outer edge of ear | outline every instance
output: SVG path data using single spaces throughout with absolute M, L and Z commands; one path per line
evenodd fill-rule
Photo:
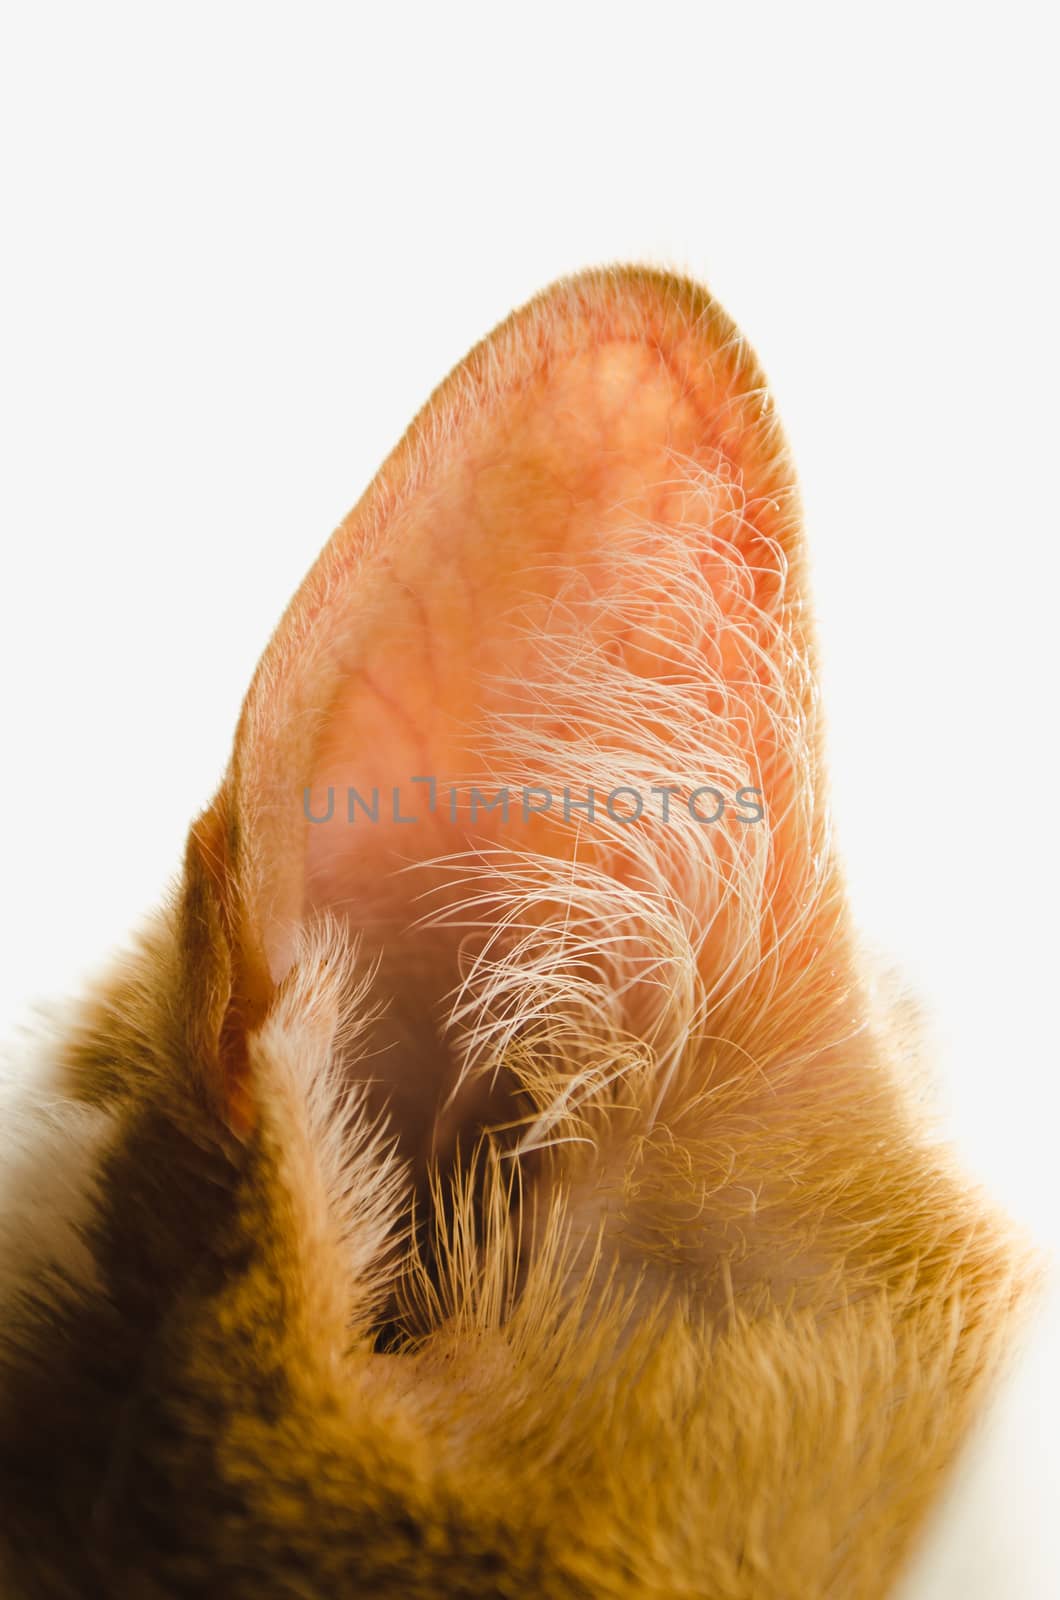
M 187 840 L 179 918 L 184 992 L 180 998 L 188 1032 L 188 1046 L 199 1073 L 204 1098 L 232 1132 L 244 1138 L 253 1128 L 255 1114 L 249 1078 L 247 1035 L 261 1022 L 272 996 L 272 987 L 250 930 L 244 925 L 243 908 L 235 871 L 234 821 L 224 785 L 212 806 L 193 823 Z

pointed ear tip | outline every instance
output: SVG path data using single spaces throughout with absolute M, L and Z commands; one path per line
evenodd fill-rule
M 336 529 L 313 575 L 322 593 L 329 554 L 370 543 L 456 439 L 563 366 L 605 346 L 625 347 L 632 361 L 639 346 L 669 370 L 675 404 L 691 399 L 703 413 L 704 428 L 761 502 L 775 502 L 786 524 L 799 521 L 799 498 L 791 455 L 764 371 L 752 345 L 710 290 L 694 277 L 658 265 L 617 263 L 592 267 L 560 277 L 514 309 L 469 349 L 431 393 L 360 499 Z M 596 381 L 605 386 L 613 380 L 614 369 L 605 362 Z
M 665 267 L 644 263 L 617 262 L 588 268 L 560 277 L 517 308 L 473 349 L 466 362 L 508 333 L 541 332 L 545 326 L 559 346 L 589 345 L 602 336 L 639 333 L 664 345 L 672 339 L 690 335 L 702 347 L 724 357 L 730 366 L 758 370 L 756 356 L 738 327 L 706 284 L 690 275 Z
M 477 411 L 490 410 L 558 366 L 606 345 L 627 346 L 631 360 L 638 345 L 670 369 L 675 403 L 691 398 L 702 408 L 705 426 L 757 494 L 798 507 L 798 494 L 791 456 L 766 375 L 753 346 L 710 289 L 694 277 L 662 266 L 622 262 L 588 268 L 559 278 L 522 304 L 477 342 L 435 391 L 375 480 L 400 495 L 408 476 L 415 479 L 442 439 L 453 436 Z M 601 368 L 602 382 L 610 368 Z
M 586 268 L 558 278 L 532 298 L 524 308 L 555 303 L 573 314 L 577 308 L 604 310 L 622 305 L 699 317 L 711 312 L 724 319 L 725 313 L 707 286 L 692 275 L 671 268 L 646 262 L 616 261 Z

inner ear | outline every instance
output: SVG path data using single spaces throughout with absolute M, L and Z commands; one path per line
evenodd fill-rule
M 451 1156 L 460 1140 L 501 1124 L 531 1130 L 570 1083 L 598 1082 L 638 1048 L 664 1077 L 705 1024 L 714 999 L 762 960 L 761 927 L 796 890 L 789 863 L 796 853 L 808 688 L 789 569 L 794 551 L 790 481 L 760 377 L 730 325 L 701 291 L 648 273 L 589 277 L 555 291 L 491 337 L 448 382 L 321 559 L 272 646 L 245 713 L 239 764 L 257 834 L 257 912 L 273 965 L 282 965 L 283 929 L 326 914 L 344 921 L 373 965 L 381 1014 L 354 1070 L 371 1081 L 407 1154 L 420 1161 Z

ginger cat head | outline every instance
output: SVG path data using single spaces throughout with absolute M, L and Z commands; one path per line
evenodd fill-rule
M 254 674 L 221 790 L 191 831 L 177 894 L 48 1048 L 41 1083 L 14 1108 L 0 1241 L 2 1554 L 12 1595 L 459 1596 L 860 1597 L 887 1593 L 1001 1354 L 1032 1275 L 1021 1244 L 922 1131 L 901 1070 L 905 1044 L 860 959 L 830 832 L 800 510 L 792 468 L 762 373 L 733 324 L 698 285 L 648 270 L 621 268 L 561 281 L 492 333 L 441 386 L 310 571 Z

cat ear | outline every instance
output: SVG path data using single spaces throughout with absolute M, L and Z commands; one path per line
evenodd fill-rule
M 274 635 L 250 686 L 223 789 L 189 841 L 186 900 L 200 1017 L 232 1087 L 240 1081 L 243 1040 L 290 966 L 306 926 L 325 915 L 345 923 L 377 964 L 390 1018 L 376 1044 L 393 1091 L 414 1119 L 425 1065 L 451 1053 L 453 1025 L 493 1048 L 527 1025 L 533 1007 L 572 1003 L 589 968 L 623 996 L 613 1026 L 657 1039 L 674 991 L 684 995 L 685 1021 L 735 992 L 768 994 L 818 946 L 825 837 L 797 495 L 787 452 L 761 372 L 735 327 L 701 287 L 651 270 L 597 270 L 555 285 L 489 335 L 439 388 L 314 565 Z

